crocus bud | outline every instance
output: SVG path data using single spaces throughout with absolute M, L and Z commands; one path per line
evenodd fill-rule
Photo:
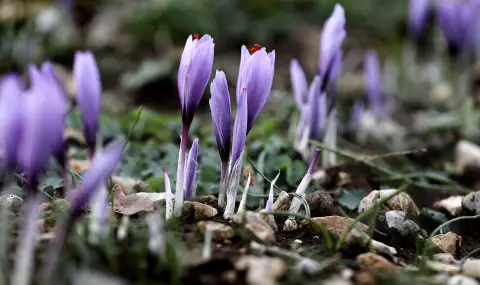
M 365 53 L 364 60 L 364 82 L 365 86 L 370 109 L 375 115 L 380 116 L 384 113 L 384 104 L 383 100 L 381 96 L 381 72 L 379 62 L 377 55 L 374 51 L 370 50 Z
M 13 168 L 17 163 L 17 157 L 19 152 L 18 148 L 22 130 L 21 117 L 24 93 L 23 95 L 24 84 L 20 76 L 14 73 L 10 73 L 2 77 L 0 84 L 0 146 L 3 151 L 3 156 L 6 167 Z
M 117 139 L 109 144 L 101 151 L 96 151 L 89 167 L 83 176 L 83 180 L 76 191 L 70 199 L 72 206 L 72 215 L 85 207 L 87 203 L 95 193 L 95 192 L 101 188 L 100 185 L 106 181 L 111 175 L 116 165 L 120 158 L 124 143 L 124 139 Z
M 214 131 L 219 152 L 222 162 L 228 162 L 230 153 L 231 137 L 231 112 L 230 97 L 226 78 L 223 71 L 217 71 L 215 77 L 210 86 L 211 98 L 209 102 L 211 111 Z
M 238 105 L 244 90 L 246 88 L 248 111 L 247 135 L 251 129 L 256 119 L 266 103 L 270 94 L 274 75 L 275 51 L 267 53 L 265 48 L 260 48 L 257 44 L 250 51 L 243 45 L 241 49 L 241 59 L 237 83 L 236 100 Z
M 296 59 L 292 59 L 290 65 L 290 76 L 295 102 L 298 108 L 302 109 L 304 105 L 308 103 L 308 83 L 304 71 L 299 63 Z
M 342 53 L 341 51 L 341 47 L 346 36 L 345 27 L 346 22 L 344 9 L 340 4 L 336 4 L 332 14 L 325 23 L 321 32 L 319 54 L 319 74 L 322 80 L 322 91 L 326 89 L 328 84 L 335 81 L 340 73 Z
M 185 173 L 185 185 L 184 190 L 185 188 L 184 197 L 186 199 L 191 199 L 195 198 L 196 193 L 196 180 L 198 165 L 197 161 L 198 157 L 198 137 L 193 142 L 192 146 L 188 155 L 186 168 Z
M 186 42 L 182 55 L 178 72 L 178 89 L 181 106 L 182 120 L 184 125 L 190 125 L 192 121 L 208 82 L 212 70 L 214 55 L 214 45 L 213 38 L 208 35 L 204 35 L 199 39 L 189 36 Z
M 429 17 L 430 11 L 430 0 L 410 0 L 409 3 L 407 23 L 409 36 L 416 40 L 420 36 L 426 25 Z
M 83 123 L 85 138 L 92 153 L 95 148 L 100 115 L 101 100 L 102 86 L 99 71 L 94 56 L 90 51 L 78 51 L 75 53 L 74 66 L 74 76 L 76 92 L 76 100 Z
M 438 0 L 437 3 L 438 21 L 441 29 L 442 30 L 447 42 L 450 54 L 455 56 L 464 51 L 471 48 L 473 44 L 476 20 L 480 11 L 480 1 L 476 0 L 455 1 L 449 0 Z

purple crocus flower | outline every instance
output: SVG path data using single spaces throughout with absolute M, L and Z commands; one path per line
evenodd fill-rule
M 53 82 L 58 89 L 57 94 L 60 94 L 66 102 L 65 103 L 67 104 L 69 100 L 68 94 L 60 81 L 55 73 L 52 63 L 48 61 L 44 62 L 43 62 L 40 68 L 40 71 L 44 77 Z
M 409 3 L 407 23 L 409 34 L 413 39 L 418 39 L 426 25 L 429 17 L 431 6 L 430 0 L 410 0 Z
M 14 73 L 10 73 L 1 77 L 0 86 L 0 129 L 1 135 L 0 146 L 3 150 L 4 161 L 7 168 L 14 168 L 17 163 L 19 142 L 21 138 L 22 129 L 21 118 L 22 118 L 21 113 L 23 109 L 23 96 L 24 82 L 18 74 Z
M 192 39 L 191 34 L 187 40 L 182 54 L 178 74 L 178 87 L 180 99 L 183 124 L 189 126 L 192 121 L 206 87 L 211 74 L 214 56 L 214 45 L 213 38 L 206 34 L 199 39 L 196 33 Z
M 256 119 L 266 103 L 270 94 L 274 75 L 275 51 L 267 53 L 265 48 L 260 48 L 259 45 L 255 45 L 250 51 L 243 45 L 241 49 L 241 58 L 238 78 L 237 81 L 237 96 L 236 100 L 238 105 L 244 90 L 246 90 L 248 110 L 247 135 L 251 129 Z
M 78 51 L 75 53 L 74 66 L 73 70 L 76 90 L 76 100 L 83 123 L 85 137 L 90 150 L 91 157 L 95 149 L 100 115 L 102 87 L 99 71 L 93 54 L 88 51 Z
M 226 181 L 228 174 L 228 163 L 231 147 L 231 112 L 230 97 L 226 78 L 223 71 L 217 71 L 214 79 L 211 84 L 210 89 L 212 97 L 209 102 L 212 115 L 212 121 L 218 149 L 221 159 L 221 173 L 218 202 L 220 207 L 224 207 Z
M 178 74 L 178 89 L 180 101 L 183 126 L 181 138 L 178 163 L 177 168 L 176 194 L 175 207 L 175 215 L 180 217 L 183 205 L 182 198 L 183 194 L 185 163 L 185 156 L 188 140 L 189 129 L 192 121 L 208 82 L 212 70 L 214 54 L 214 44 L 213 39 L 210 35 L 205 35 L 199 38 L 198 34 L 194 34 L 193 39 L 190 35 L 186 42 L 181 58 Z
M 381 116 L 385 112 L 384 108 L 384 104 L 381 92 L 381 73 L 379 61 L 376 52 L 372 50 L 370 50 L 365 53 L 364 58 L 364 82 L 365 86 L 370 110 L 376 115 Z
M 50 245 L 49 255 L 46 260 L 48 261 L 42 271 L 44 281 L 50 281 L 58 264 L 59 257 L 74 223 L 78 218 L 80 213 L 91 199 L 96 192 L 103 188 L 99 186 L 106 181 L 111 175 L 114 170 L 116 165 L 120 158 L 124 143 L 124 139 L 117 139 L 109 144 L 101 151 L 95 152 L 89 167 L 83 176 L 83 179 L 77 190 L 73 192 L 69 199 L 71 205 L 69 214 L 67 218 L 63 223 L 59 223 L 55 230 L 55 238 Z
M 301 110 L 308 101 L 308 83 L 304 71 L 299 63 L 296 59 L 292 59 L 290 65 L 290 73 L 291 83 L 294 95 L 295 102 L 298 108 Z
M 438 0 L 437 5 L 438 21 L 441 28 L 446 39 L 450 53 L 454 56 L 471 48 L 473 45 L 476 19 L 480 11 L 480 1 L 476 0 L 460 0 L 456 1 L 450 0 Z
M 91 198 L 100 187 L 99 186 L 107 180 L 111 175 L 116 165 L 120 158 L 124 143 L 124 139 L 116 139 L 116 140 L 107 145 L 102 151 L 95 152 L 89 167 L 83 176 L 83 179 L 75 193 L 70 199 L 72 205 L 71 210 L 72 215 L 83 209 Z
M 344 9 L 340 4 L 336 4 L 333 11 L 332 15 L 328 18 L 323 27 L 320 39 L 319 60 L 320 61 L 318 73 L 322 80 L 322 91 L 326 89 L 328 84 L 335 81 L 339 74 L 341 63 L 342 54 L 341 47 L 346 36 L 345 27 L 346 22 Z
M 198 157 L 198 137 L 193 142 L 192 146 L 188 155 L 187 163 L 185 173 L 185 186 L 184 199 L 191 199 L 195 198 L 196 186 L 196 180 L 198 165 L 197 161 Z
M 211 98 L 209 102 L 212 115 L 213 126 L 217 144 L 222 163 L 228 163 L 230 153 L 231 139 L 231 112 L 230 97 L 226 78 L 223 71 L 218 71 L 210 86 Z

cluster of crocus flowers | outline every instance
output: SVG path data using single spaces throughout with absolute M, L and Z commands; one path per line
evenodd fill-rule
M 214 130 L 221 160 L 221 172 L 219 196 L 218 202 L 220 207 L 224 208 L 224 218 L 228 219 L 233 218 L 238 186 L 242 172 L 243 155 L 246 138 L 254 123 L 267 101 L 271 90 L 274 75 L 275 51 L 267 53 L 266 49 L 255 44 L 249 51 L 244 45 L 241 49 L 241 57 L 236 92 L 236 100 L 237 108 L 233 128 L 231 126 L 231 111 L 230 96 L 226 76 L 222 71 L 218 71 L 210 87 L 211 94 L 210 105 Z
M 295 141 L 295 147 L 303 154 L 305 158 L 308 157 L 308 140 L 323 140 L 326 145 L 332 148 L 336 148 L 336 114 L 335 101 L 336 83 L 341 71 L 342 61 L 343 55 L 341 47 L 346 36 L 345 27 L 346 22 L 344 9 L 341 5 L 336 4 L 332 14 L 325 23 L 320 36 L 319 59 L 318 73 L 313 80 L 309 88 L 305 75 L 298 61 L 292 60 L 290 67 L 290 72 L 293 90 L 296 104 L 301 113 Z M 324 152 L 324 156 L 321 162 L 325 165 L 336 164 L 334 153 Z
M 197 33 L 187 39 L 181 58 L 178 74 L 178 89 L 181 107 L 182 122 L 183 126 L 180 145 L 177 173 L 174 214 L 178 217 L 182 212 L 184 198 L 189 198 L 194 191 L 191 187 L 195 187 L 195 183 L 192 179 L 196 179 L 196 169 L 193 168 L 193 164 L 189 167 L 185 164 L 189 130 L 195 114 L 210 77 L 212 69 L 214 56 L 214 45 L 213 38 L 208 35 L 204 35 L 200 38 Z M 196 167 L 197 160 L 195 152 L 198 153 L 198 139 L 197 142 L 196 151 L 193 145 L 189 157 L 189 161 L 193 161 Z M 194 169 L 195 173 L 186 173 Z
M 4 171 L 11 172 L 20 171 L 26 182 L 25 187 L 24 218 L 21 237 L 17 251 L 16 263 L 12 276 L 15 284 L 29 284 L 37 229 L 36 221 L 40 213 L 39 208 L 41 199 L 38 188 L 39 180 L 46 169 L 50 158 L 54 157 L 62 167 L 64 174 L 64 188 L 71 204 L 67 227 L 60 231 L 58 238 L 66 239 L 70 228 L 80 212 L 96 193 L 105 189 L 102 185 L 111 174 L 118 160 L 124 144 L 122 140 L 117 140 L 106 147 L 104 151 L 96 151 L 98 124 L 100 113 L 101 84 L 98 70 L 93 55 L 89 52 L 77 52 L 75 57 L 74 74 L 76 85 L 76 102 L 83 120 L 85 136 L 90 150 L 91 165 L 84 176 L 80 187 L 68 192 L 69 182 L 66 153 L 67 145 L 64 139 L 64 128 L 70 105 L 69 98 L 63 86 L 56 76 L 52 64 L 47 61 L 38 68 L 32 65 L 28 67 L 29 85 L 25 84 L 19 74 L 9 73 L 0 78 L 0 132 L 2 136 L 0 140 L 0 148 L 2 152 L 2 166 Z M 61 244 L 54 243 L 58 254 L 61 250 Z M 106 212 L 107 203 L 100 203 Z

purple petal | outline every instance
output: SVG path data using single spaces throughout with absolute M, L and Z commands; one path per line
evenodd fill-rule
M 240 157 L 243 151 L 246 139 L 247 132 L 248 112 L 247 99 L 248 101 L 248 90 L 242 90 L 242 92 L 239 96 L 239 103 L 237 107 L 235 119 L 233 132 L 232 149 L 232 154 L 231 163 L 235 164 Z
M 184 199 L 191 199 L 195 198 L 193 195 L 193 189 L 195 186 L 196 180 L 195 182 L 197 169 L 198 162 L 197 164 L 198 154 L 198 138 L 196 138 L 193 142 L 192 146 L 188 155 L 186 168 L 185 173 L 185 186 Z
M 366 90 L 370 108 L 374 114 L 380 115 L 385 111 L 383 103 L 381 96 L 381 73 L 379 61 L 377 55 L 374 51 L 370 50 L 365 53 L 364 60 L 364 82 Z
M 100 114 L 102 86 L 99 71 L 93 54 L 89 51 L 83 52 L 79 51 L 75 53 L 74 68 L 74 75 L 76 91 L 76 100 L 84 126 L 84 131 L 87 142 L 90 147 L 95 147 L 96 139 L 98 129 Z
M 181 106 L 182 106 L 182 117 L 183 123 L 189 125 L 192 121 L 206 87 L 211 74 L 213 64 L 214 52 L 214 44 L 213 39 L 208 35 L 204 35 L 200 40 L 192 40 L 190 35 L 187 41 L 180 64 L 178 75 L 178 83 Z
M 353 127 L 357 126 L 359 124 L 365 108 L 365 105 L 363 100 L 357 100 L 353 106 L 350 121 L 350 126 Z
M 308 127 L 310 131 L 310 138 L 316 140 L 321 140 L 322 132 L 322 125 L 324 122 L 322 119 L 322 110 L 324 109 L 321 104 L 326 104 L 326 96 L 320 92 L 321 84 L 320 76 L 317 75 L 310 86 L 309 91 L 309 106 L 310 110 L 309 111 L 307 120 Z
M 301 66 L 297 60 L 293 59 L 290 64 L 290 75 L 292 87 L 294 95 L 295 102 L 300 110 L 307 102 L 308 100 L 308 83 L 304 72 Z
M 409 0 L 408 18 L 407 23 L 410 35 L 415 39 L 419 37 L 422 31 L 427 23 L 430 11 L 430 0 Z
M 343 8 L 340 4 L 336 4 L 333 11 L 332 15 L 327 19 L 322 30 L 321 37 L 319 59 L 320 62 L 319 67 L 319 74 L 324 81 L 326 77 L 332 77 L 328 74 L 337 54 L 341 49 L 341 47 L 346 36 L 345 27 L 346 20 L 345 19 L 345 13 Z M 335 79 L 331 78 L 330 81 Z
M 240 71 L 237 85 L 237 102 L 241 100 L 238 97 L 243 93 L 242 91 L 245 87 L 247 90 L 248 120 L 247 127 L 247 134 L 251 129 L 255 121 L 268 99 L 272 86 L 274 74 L 274 67 L 275 51 L 270 52 L 268 55 L 264 47 L 263 49 L 257 51 L 244 60 L 243 67 Z
M 21 168 L 30 177 L 34 177 L 44 170 L 44 168 L 53 150 L 53 145 L 55 132 L 59 128 L 63 129 L 63 125 L 58 120 L 56 114 L 58 110 L 55 103 L 50 101 L 49 92 L 51 91 L 48 85 L 43 82 L 38 82 L 25 95 L 24 104 L 24 108 L 22 116 L 22 136 L 19 145 L 18 157 Z
M 231 137 L 231 112 L 230 97 L 226 78 L 223 71 L 218 71 L 210 86 L 211 98 L 209 102 L 212 116 L 213 126 L 217 144 L 221 159 L 224 162 L 228 161 L 230 153 Z
M 44 77 L 45 78 L 52 81 L 56 86 L 56 88 L 58 88 L 57 94 L 60 95 L 61 99 L 66 100 L 65 104 L 67 104 L 69 100 L 67 93 L 65 89 L 55 73 L 52 63 L 48 61 L 46 61 L 41 65 L 40 70 L 40 71 Z
M 440 28 L 443 32 L 451 52 L 456 53 L 463 51 L 466 48 L 470 48 L 473 43 L 475 30 L 474 25 L 480 9 L 480 1 L 476 0 L 455 1 L 447 0 L 439 0 L 437 3 L 437 16 Z
M 116 165 L 120 158 L 124 143 L 124 139 L 117 139 L 106 146 L 104 150 L 95 152 L 93 158 L 89 167 L 83 176 L 83 179 L 76 193 L 72 198 L 72 208 L 73 212 L 83 209 L 96 191 L 100 189 L 100 184 L 105 182 L 111 175 L 114 170 Z
M 17 162 L 18 147 L 21 136 L 22 128 L 21 119 L 22 107 L 24 83 L 20 76 L 14 73 L 6 74 L 1 80 L 0 85 L 0 128 L 1 138 L 0 143 L 4 153 L 4 157 L 7 167 L 14 167 Z

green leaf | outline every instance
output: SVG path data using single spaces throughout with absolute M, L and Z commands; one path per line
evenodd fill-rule
M 342 189 L 343 195 L 343 196 L 338 199 L 337 200 L 338 203 L 344 207 L 348 208 L 349 210 L 353 210 L 357 208 L 359 205 L 361 200 L 365 197 L 365 193 L 364 190 L 358 189 L 354 190 L 350 190 Z

